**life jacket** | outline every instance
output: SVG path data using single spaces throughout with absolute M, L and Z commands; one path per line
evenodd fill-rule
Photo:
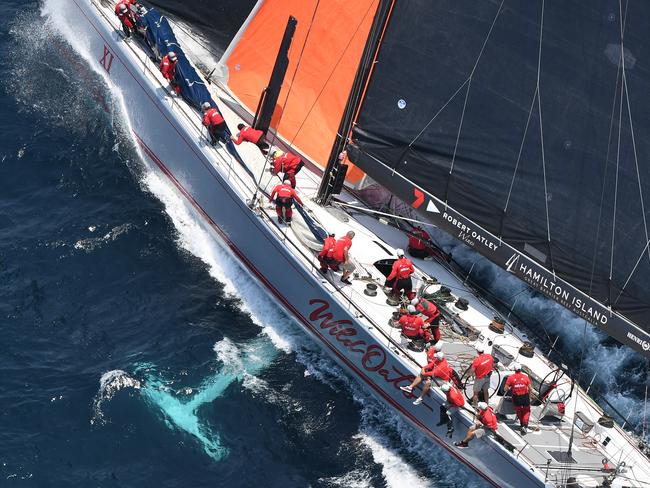
M 273 168 L 273 172 L 276 174 L 280 172 L 285 173 L 295 172 L 298 166 L 301 161 L 300 157 L 288 152 L 282 155 L 274 160 Z
M 525 395 L 529 393 L 530 389 L 531 381 L 529 377 L 525 374 L 520 372 L 517 372 L 508 377 L 506 382 L 506 386 L 510 387 L 513 395 Z
M 411 231 L 411 235 L 409 236 L 409 240 L 408 244 L 409 248 L 417 250 L 423 250 L 427 247 L 426 243 L 430 238 L 429 234 L 421 228 L 416 228 Z
M 238 138 L 234 143 L 238 145 L 245 141 L 251 142 L 257 144 L 264 134 L 264 132 L 247 126 L 240 130 Z
M 216 126 L 224 122 L 224 119 L 216 108 L 212 107 L 205 112 L 203 118 L 203 125 L 207 127 L 212 126 Z
M 132 28 L 133 26 L 133 19 L 129 5 L 129 0 L 124 0 L 120 2 L 115 6 L 115 13 L 122 24 L 126 25 L 127 27 Z M 120 8 L 124 4 L 127 8 L 127 12 L 123 13 Z
M 422 329 L 423 323 L 421 318 L 415 315 L 405 315 L 400 318 L 399 323 L 402 329 L 402 333 L 407 337 L 412 338 L 422 335 Z
M 161 59 L 160 69 L 163 76 L 165 78 L 168 80 L 172 80 L 175 76 L 175 68 L 177 64 L 177 61 L 172 62 L 169 58 L 168 54 Z
M 485 377 L 492 372 L 494 361 L 493 357 L 490 354 L 484 353 L 478 356 L 473 360 L 472 365 L 476 375 L 476 379 L 481 379 Z
M 295 194 L 295 190 L 289 185 L 284 183 L 276 186 L 274 190 L 273 189 L 273 194 L 277 194 L 277 199 L 286 199 L 293 198 Z
M 352 240 L 346 235 L 336 241 L 332 255 L 333 259 L 339 262 L 343 262 L 345 258 L 344 254 L 344 250 L 347 246 L 348 250 L 352 245 Z
M 449 381 L 452 376 L 452 370 L 448 363 L 446 359 L 442 359 L 432 370 L 432 376 L 442 379 L 444 381 Z
M 453 385 L 446 394 L 447 402 L 452 406 L 457 407 L 461 407 L 465 405 L 465 400 L 461 392 Z
M 497 431 L 497 420 L 496 416 L 490 406 L 485 411 L 479 412 L 477 417 L 480 422 L 487 428 L 493 431 Z
M 398 280 L 409 278 L 412 273 L 414 272 L 414 268 L 412 263 L 407 257 L 403 257 L 396 260 L 393 264 L 391 273 L 386 280 L 391 280 L 396 278 Z
M 331 258 L 334 252 L 334 248 L 336 243 L 336 239 L 329 236 L 325 238 L 321 252 L 319 253 L 319 257 L 324 258 Z
M 427 350 L 427 359 L 429 362 L 433 362 L 435 359 L 435 355 L 438 351 L 433 347 L 432 347 Z
M 416 306 L 416 309 L 421 313 L 427 316 L 427 322 L 430 323 L 435 319 L 440 316 L 440 312 L 436 306 L 430 302 L 424 299 L 420 299 L 420 300 Z

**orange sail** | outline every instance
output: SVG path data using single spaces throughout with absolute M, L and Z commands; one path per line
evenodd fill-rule
M 289 54 L 289 66 L 279 98 L 272 125 L 283 139 L 321 167 L 326 165 L 332 146 L 379 1 L 378 0 L 268 0 L 263 2 L 229 54 L 226 63 L 228 70 L 228 86 L 250 112 L 255 112 L 261 94 L 268 82 L 287 21 L 291 14 L 299 21 Z M 365 174 L 357 168 L 351 167 L 346 180 L 354 185 L 359 183 Z

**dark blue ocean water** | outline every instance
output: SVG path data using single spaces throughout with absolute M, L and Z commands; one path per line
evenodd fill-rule
M 60 35 L 60 26 L 41 16 L 41 8 L 66 8 L 63 0 L 30 1 L 3 0 L 0 6 L 0 288 L 0 486 L 49 487 L 370 487 L 483 486 L 477 478 L 422 438 L 350 380 L 275 305 L 211 238 L 181 201 L 145 166 L 129 140 L 117 99 Z M 614 366 L 601 385 L 619 407 L 640 409 L 639 385 L 619 385 L 613 377 L 625 371 L 638 374 L 638 360 L 595 335 L 589 337 L 594 371 L 600 355 L 610 353 Z M 545 300 L 533 296 L 528 311 L 569 320 Z M 223 25 L 224 32 L 233 33 L 239 26 Z M 562 339 L 568 345 L 574 338 L 569 331 Z

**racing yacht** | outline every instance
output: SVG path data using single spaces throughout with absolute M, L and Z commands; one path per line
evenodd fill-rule
M 120 96 L 132 136 L 143 157 L 194 210 L 214 236 L 268 293 L 348 374 L 437 445 L 494 487 L 650 487 L 650 461 L 640 440 L 616 423 L 560 365 L 554 363 L 432 246 L 432 260 L 413 259 L 416 269 L 412 277 L 418 296 L 432 300 L 442 312 L 442 350 L 455 371 L 465 373 L 479 344 L 496 359 L 487 400 L 500 419 L 496 435 L 473 440 L 465 450 L 454 445 L 475 421 L 476 411 L 469 402 L 453 416 L 455 432 L 450 439 L 438 416 L 445 397 L 437 382 L 419 406 L 401 387 L 408 385 L 427 362 L 426 350 L 400 333 L 395 321 L 404 302 L 382 286 L 412 223 L 437 226 L 646 357 L 649 353 L 647 271 L 650 266 L 645 211 L 637 209 L 647 188 L 637 154 L 646 149 L 650 138 L 633 137 L 630 97 L 641 92 L 649 73 L 639 65 L 648 29 L 638 27 L 650 7 L 625 15 L 630 36 L 624 43 L 618 5 L 613 19 L 589 2 L 572 2 L 571 8 L 542 1 L 507 7 L 503 2 L 441 2 L 434 7 L 424 0 L 259 1 L 217 67 L 198 69 L 201 60 L 190 59 L 175 35 L 173 22 L 153 7 L 138 13 L 138 34 L 125 39 L 112 2 L 106 0 L 72 0 L 68 41 Z M 242 122 L 263 130 L 269 143 L 300 155 L 307 165 L 297 176 L 297 190 L 304 204 L 291 227 L 279 222 L 267 194 L 279 180 L 267 171 L 269 159 L 253 144 L 234 145 L 229 139 L 211 146 L 201 122 L 200 107 L 207 102 L 218 108 L 230 129 Z M 553 135 L 588 118 L 579 101 L 600 91 L 599 78 L 583 89 L 584 75 L 571 71 L 559 53 L 551 67 L 543 61 L 542 48 L 551 50 L 593 35 L 603 47 L 597 69 L 606 63 L 615 101 L 603 135 L 618 142 L 607 149 L 606 169 L 588 168 L 585 153 L 595 158 L 603 150 L 599 127 L 575 126 L 574 134 L 558 141 Z M 356 267 L 351 286 L 341 283 L 337 272 L 320 273 L 316 256 L 327 232 L 341 236 L 351 230 L 356 233 L 351 251 Z M 517 362 L 532 380 L 531 430 L 522 435 L 505 383 Z M 178 95 L 158 69 L 160 58 L 173 50 L 177 55 Z M 607 205 L 609 193 L 593 192 L 592 180 L 617 186 L 613 212 Z M 546 97 L 553 98 L 554 118 L 545 125 L 541 111 Z M 566 34 L 566 15 L 581 23 Z M 473 387 L 471 378 L 462 384 L 469 401 Z M 526 100 L 521 120 L 522 99 L 514 93 L 523 86 Z M 584 230 L 596 218 L 598 234 Z M 599 141 L 586 148 L 584 133 Z M 587 205 L 591 201 L 601 202 L 600 213 Z M 594 243 L 611 243 L 611 248 L 593 248 Z M 617 34 L 609 44 L 605 28 Z M 613 240 L 618 231 L 625 232 L 626 239 Z M 383 211 L 371 206 L 384 201 Z M 648 129 L 640 120 L 636 130 Z

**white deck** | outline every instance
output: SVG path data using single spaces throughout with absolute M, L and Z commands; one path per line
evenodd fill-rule
M 343 287 L 338 274 L 330 272 L 326 278 L 319 274 L 314 251 L 305 245 L 304 228 L 296 216 L 293 228 L 277 224 L 274 207 L 265 200 L 259 211 L 264 222 L 285 242 L 340 303 L 355 311 L 358 319 L 374 336 L 378 342 L 399 353 L 406 368 L 415 374 L 426 361 L 424 352 L 416 353 L 406 348 L 397 329 L 389 326 L 389 320 L 396 308 L 386 304 L 386 297 L 381 286 L 385 278 L 374 265 L 377 260 L 395 258 L 394 248 L 406 246 L 406 236 L 397 230 L 381 224 L 371 217 L 353 217 L 340 211 L 321 207 L 311 200 L 316 194 L 320 178 L 305 167 L 297 176 L 299 194 L 315 218 L 329 231 L 334 231 L 339 237 L 349 230 L 356 232 L 351 252 L 357 268 L 352 285 Z M 650 462 L 636 447 L 637 442 L 617 426 L 607 430 L 596 423 L 604 412 L 577 386 L 567 405 L 567 411 L 562 421 L 554 422 L 539 419 L 540 408 L 533 408 L 529 434 L 520 436 L 514 414 L 506 414 L 506 419 L 499 424 L 498 434 L 512 446 L 519 460 L 548 472 L 548 482 L 556 482 L 566 475 L 567 464 L 551 454 L 566 451 L 576 410 L 595 425 L 586 435 L 576 428 L 574 432 L 572 473 L 583 486 L 598 486 L 606 475 L 601 468 L 601 460 L 606 457 L 613 467 L 625 461 L 626 467 L 617 476 L 613 486 L 650 486 Z M 489 351 L 494 343 L 513 353 L 517 361 L 541 379 L 558 368 L 537 351 L 533 358 L 520 357 L 517 352 L 527 336 L 509 326 L 502 336 L 488 329 L 491 319 L 498 314 L 487 302 L 474 294 L 447 268 L 438 262 L 412 259 L 417 269 L 414 281 L 414 290 L 418 289 L 422 278 L 433 277 L 452 289 L 454 298 L 463 297 L 469 301 L 469 310 L 459 311 L 451 302 L 443 308 L 447 317 L 469 325 Z M 475 355 L 473 348 L 475 341 L 457 332 L 457 328 L 444 324 L 440 326 L 445 344 L 443 349 L 452 366 L 462 375 Z M 212 164 L 222 172 L 226 171 L 231 185 L 245 199 L 251 199 L 256 184 L 221 146 L 210 149 Z M 265 159 L 254 144 L 244 143 L 236 148 L 256 175 L 263 174 L 260 186 L 270 192 L 279 179 L 264 170 Z M 180 122 L 193 130 L 204 148 L 209 148 L 201 123 L 201 115 L 170 92 L 167 99 L 177 114 Z M 132 51 L 140 58 L 144 68 L 162 85 L 167 86 L 155 64 L 137 48 Z M 234 129 L 241 120 L 225 103 L 218 104 L 229 126 Z M 362 292 L 370 281 L 378 284 L 377 297 L 369 297 Z M 232 96 L 211 84 L 214 99 Z M 496 395 L 491 398 L 491 405 L 498 411 L 502 397 Z M 566 378 L 558 388 L 569 391 L 570 383 Z M 118 28 L 108 6 L 106 18 Z M 500 363 L 500 375 L 506 374 L 509 369 Z M 492 391 L 497 387 L 497 375 L 493 375 Z M 443 396 L 437 387 L 429 394 Z M 456 432 L 455 436 L 459 441 L 465 432 Z M 346 199 L 353 200 L 352 195 L 343 195 Z M 506 412 L 510 401 L 502 406 Z M 471 411 L 460 413 L 471 417 Z

